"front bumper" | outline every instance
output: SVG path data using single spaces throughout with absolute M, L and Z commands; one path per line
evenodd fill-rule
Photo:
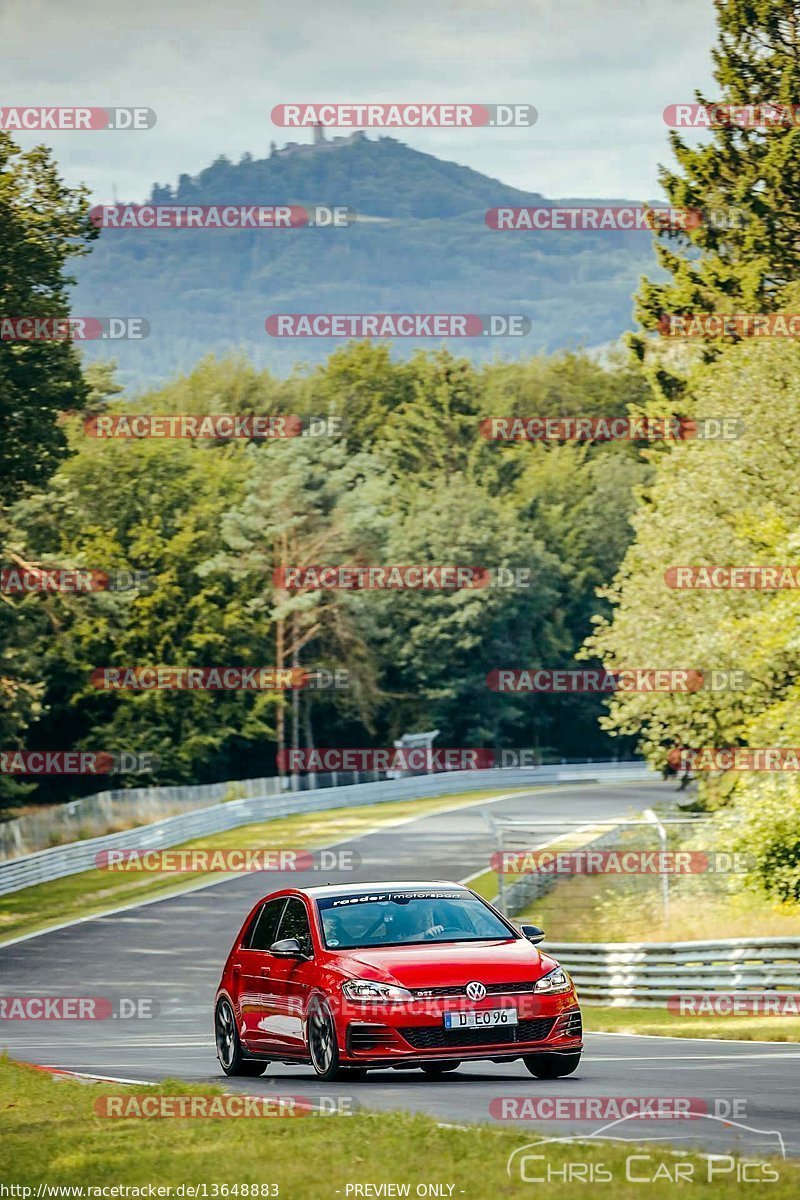
M 581 1014 L 574 991 L 557 996 L 494 995 L 476 1004 L 431 999 L 402 1005 L 343 1004 L 336 1020 L 342 1062 L 363 1065 L 395 1065 L 485 1059 L 508 1060 L 532 1053 L 557 1052 L 579 1053 L 582 1048 Z M 517 1010 L 518 1024 L 447 1030 L 443 1024 L 446 1011 L 477 1011 L 511 1006 Z

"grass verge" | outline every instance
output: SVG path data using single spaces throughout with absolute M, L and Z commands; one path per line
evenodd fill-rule
M 800 1033 L 797 1020 L 790 1016 L 761 1017 L 744 1015 L 727 1017 L 713 1016 L 682 1016 L 662 1008 L 626 1008 L 592 1004 L 583 1006 L 584 1026 L 587 1032 L 606 1032 L 689 1038 L 715 1038 L 729 1040 L 784 1042 L 797 1043 Z
M 150 872 L 138 873 L 91 870 L 0 896 L 0 939 L 8 940 L 77 918 L 98 914 L 116 907 L 146 899 L 177 894 L 205 880 L 225 878 L 219 873 L 194 873 L 180 876 L 170 872 Z M 490 799 L 504 793 L 475 791 L 422 799 L 351 807 L 290 816 L 238 828 L 183 843 L 180 848 L 237 849 L 264 849 L 313 848 L 360 836 L 372 829 L 453 807 Z M 133 828 L 130 839 L 131 848 L 137 845 L 136 832 Z
M 0 1059 L 0 1102 L 6 1183 L 36 1190 L 39 1184 L 81 1188 L 121 1185 L 145 1189 L 129 1195 L 148 1196 L 147 1187 L 197 1187 L 179 1194 L 199 1196 L 277 1195 L 283 1200 L 324 1200 L 358 1195 L 427 1194 L 490 1200 L 503 1196 L 532 1196 L 531 1183 L 521 1181 L 518 1169 L 510 1179 L 505 1169 L 510 1153 L 553 1132 L 540 1129 L 484 1125 L 467 1128 L 440 1125 L 433 1117 L 395 1113 L 304 1118 L 127 1119 L 96 1116 L 94 1106 L 97 1097 L 144 1091 L 107 1084 L 82 1084 L 66 1078 L 56 1080 L 42 1072 Z M 535 1149 L 544 1158 L 529 1167 L 535 1176 L 553 1172 L 546 1191 L 550 1200 L 563 1200 L 576 1194 L 576 1182 L 564 1177 L 567 1164 L 599 1164 L 613 1176 L 613 1195 L 628 1200 L 641 1194 L 642 1183 L 626 1181 L 626 1158 L 642 1150 L 605 1141 L 588 1144 L 546 1144 Z M 634 1176 L 650 1177 L 649 1200 L 666 1200 L 675 1189 L 670 1174 L 692 1163 L 692 1196 L 734 1200 L 742 1195 L 732 1163 L 724 1173 L 717 1161 L 710 1181 L 711 1162 L 693 1154 L 674 1157 L 663 1144 L 651 1146 L 648 1159 L 636 1158 Z M 800 1164 L 748 1154 L 777 1176 L 768 1189 L 773 1200 L 785 1200 L 800 1194 Z M 168 1081 L 146 1094 L 208 1094 L 218 1089 L 191 1087 Z M 358 1185 L 408 1185 L 409 1191 L 352 1191 Z M 439 1193 L 417 1192 L 418 1186 L 441 1185 Z M 251 1093 L 263 1094 L 263 1081 L 252 1080 Z M 275 1192 L 261 1190 L 267 1184 L 277 1185 Z
M 588 822 L 583 829 L 548 838 L 542 842 L 535 838 L 534 845 L 528 848 L 531 852 L 537 847 L 541 849 L 545 847 L 553 851 L 563 852 L 585 846 L 606 830 L 607 826 L 602 823 L 594 825 Z M 480 895 L 491 902 L 495 902 L 498 897 L 498 875 L 496 869 L 489 869 L 472 879 L 469 886 Z M 504 883 L 507 888 L 527 876 L 525 872 L 517 872 L 509 869 L 504 872 Z M 528 919 L 527 912 L 513 919 Z M 507 851 L 510 855 L 516 851 Z M 527 851 L 519 850 L 519 854 Z
M 723 877 L 672 877 L 669 882 L 669 909 L 666 918 L 663 910 L 659 876 L 618 876 L 576 875 L 561 879 L 550 892 L 534 901 L 515 920 L 528 920 L 543 927 L 553 941 L 580 942 L 662 942 L 708 940 L 742 937 L 800 936 L 800 904 L 772 901 L 752 892 L 731 890 Z

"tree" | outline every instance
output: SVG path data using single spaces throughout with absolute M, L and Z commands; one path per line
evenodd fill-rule
M 68 259 L 85 254 L 98 231 L 90 220 L 86 188 L 68 189 L 59 178 L 49 152 L 43 146 L 24 152 L 0 129 L 0 331 L 4 320 L 23 317 L 64 318 L 69 314 L 68 287 L 75 281 L 64 273 Z M 0 424 L 4 433 L 0 442 L 0 507 L 9 503 L 24 490 L 42 486 L 66 455 L 66 440 L 58 422 L 59 413 L 84 407 L 86 387 L 73 341 L 12 341 L 0 336 Z
M 346 424 L 343 433 L 348 446 L 353 451 L 383 440 L 388 415 L 410 398 L 413 373 L 409 367 L 392 361 L 388 344 L 364 341 L 350 343 L 332 354 L 310 377 L 307 404 L 315 415 L 324 416 L 329 409 L 343 417 Z
M 70 189 L 61 182 L 49 153 L 43 146 L 23 153 L 6 132 L 0 130 L 0 429 L 0 565 L 23 565 L 30 559 L 23 535 L 8 516 L 8 506 L 25 494 L 44 485 L 66 455 L 68 446 L 58 418 L 66 410 L 81 409 L 88 393 L 72 341 L 14 341 L 12 321 L 23 317 L 64 318 L 69 314 L 68 286 L 75 281 L 64 273 L 68 258 L 85 253 L 98 232 L 89 220 L 87 194 L 84 188 Z M 3 745 L 19 744 L 31 720 L 39 714 L 44 687 L 32 643 L 34 630 L 41 624 L 27 604 L 7 595 L 0 595 L 0 736 Z M 0 796 L 10 798 L 24 794 L 25 786 L 0 776 Z
M 382 451 L 392 472 L 399 479 L 415 477 L 421 485 L 441 475 L 452 480 L 461 473 L 471 480 L 480 476 L 478 463 L 489 461 L 487 444 L 479 434 L 479 420 L 481 413 L 481 387 L 475 368 L 469 360 L 455 357 L 447 349 L 431 353 L 417 353 L 411 362 L 412 384 L 409 397 L 392 410 L 387 419 Z
M 686 401 L 693 413 L 744 418 L 744 434 L 736 440 L 698 440 L 675 444 L 660 456 L 653 481 L 633 519 L 635 538 L 607 595 L 613 607 L 612 618 L 598 617 L 596 632 L 586 645 L 611 669 L 628 667 L 744 671 L 744 686 L 684 693 L 619 692 L 613 697 L 606 728 L 635 736 L 651 763 L 663 767 L 672 748 L 797 745 L 791 712 L 798 699 L 796 680 L 800 666 L 796 635 L 800 606 L 797 591 L 748 589 L 682 590 L 669 586 L 665 573 L 673 566 L 791 564 L 798 560 L 796 522 L 800 499 L 795 447 L 785 432 L 794 425 L 800 374 L 800 349 L 793 343 L 779 340 L 771 343 L 745 343 L 726 349 L 712 365 L 699 366 L 690 380 Z
M 709 141 L 691 147 L 675 130 L 670 133 L 670 143 L 677 162 L 677 169 L 661 168 L 660 179 L 671 206 L 702 212 L 702 222 L 690 231 L 660 230 L 656 245 L 658 263 L 669 275 L 668 280 L 643 279 L 637 298 L 636 316 L 646 330 L 655 330 L 663 314 L 722 312 L 762 313 L 781 309 L 786 301 L 782 290 L 797 278 L 800 267 L 800 127 L 789 117 L 766 127 L 731 121 L 710 131 Z M 719 94 L 709 99 L 696 92 L 697 103 L 741 106 L 770 104 L 796 106 L 800 90 L 800 4 L 795 0 L 721 0 L 717 4 L 719 38 L 712 52 Z M 660 392 L 671 399 L 682 391 L 680 366 L 653 349 L 652 339 L 636 335 L 631 342 L 641 358 L 648 352 Z M 705 350 L 712 358 L 718 347 L 712 343 Z
M 276 586 L 274 574 L 279 568 L 353 562 L 377 541 L 374 529 L 369 533 L 374 513 L 360 513 L 365 483 L 378 472 L 367 454 L 349 454 L 344 440 L 308 437 L 248 449 L 249 473 L 247 495 L 221 518 L 221 536 L 225 548 L 200 568 L 206 579 L 223 574 L 249 590 L 247 613 L 262 631 L 263 646 L 268 647 L 277 668 L 309 666 L 347 669 L 351 692 L 337 699 L 340 708 L 347 709 L 351 696 L 354 709 L 368 724 L 374 701 L 374 672 L 367 647 L 350 619 L 345 593 L 304 586 L 295 590 Z M 291 690 L 291 747 L 297 750 L 300 736 L 300 688 Z M 279 754 L 286 746 L 284 703 L 277 700 L 276 737 Z M 307 736 L 312 736 L 311 693 L 305 692 L 305 725 Z M 319 692 L 313 699 L 329 709 L 331 701 Z M 314 663 L 307 658 L 314 649 Z
M 261 647 L 243 605 L 247 599 L 228 578 L 202 579 L 196 569 L 217 550 L 221 513 L 241 496 L 246 477 L 245 445 L 144 439 L 105 441 L 85 436 L 77 417 L 66 424 L 73 454 L 51 480 L 47 494 L 32 495 L 13 510 L 29 556 L 46 565 L 148 572 L 145 586 L 125 591 L 87 594 L 30 594 L 19 606 L 28 619 L 29 652 L 35 654 L 40 678 L 45 682 L 38 719 L 28 732 L 28 744 L 48 748 L 68 746 L 153 753 L 161 759 L 160 782 L 170 783 L 231 778 L 240 770 L 253 775 L 269 772 L 261 747 L 273 728 L 275 697 L 256 692 L 101 691 L 92 686 L 91 673 L 101 666 L 252 666 Z
M 142 412 L 341 415 L 344 433 L 265 442 L 135 438 L 113 441 L 88 436 L 77 413 L 62 424 L 71 453 L 41 493 L 31 494 L 14 507 L 13 553 L 36 565 L 148 571 L 146 588 L 124 593 L 28 595 L 0 608 L 0 638 L 7 636 L 0 672 L 32 684 L 16 693 L 17 713 L 30 723 L 2 724 L 8 745 L 24 740 L 30 748 L 77 747 L 150 752 L 163 759 L 157 782 L 203 782 L 271 772 L 275 744 L 380 745 L 412 727 L 438 726 L 443 744 L 529 746 L 582 755 L 605 752 L 592 707 L 580 696 L 534 697 L 492 692 L 485 676 L 498 667 L 570 666 L 595 607 L 594 588 L 611 576 L 627 544 L 631 489 L 644 472 L 637 446 L 493 445 L 480 436 L 480 419 L 491 414 L 621 413 L 642 395 L 637 368 L 603 367 L 580 354 L 480 369 L 440 351 L 397 364 L 384 347 L 352 346 L 333 356 L 325 370 L 279 380 L 239 359 L 203 359 L 191 373 L 139 398 Z M 97 692 L 90 673 L 102 665 L 346 667 L 349 690 L 267 693 Z M 283 565 L 411 565 L 478 566 L 530 572 L 530 586 L 414 592 L 276 588 L 272 570 Z M 107 368 L 89 369 L 86 414 L 130 412 Z M 47 799 L 80 791 L 84 784 L 47 782 Z
M 490 691 L 486 675 L 500 668 L 547 666 L 563 662 L 565 643 L 558 605 L 559 559 L 545 550 L 532 527 L 520 519 L 512 498 L 495 496 L 475 481 L 444 468 L 428 477 L 395 485 L 384 493 L 382 508 L 387 522 L 382 563 L 401 565 L 489 567 L 494 586 L 473 588 L 365 592 L 352 598 L 363 629 L 381 664 L 381 687 L 391 702 L 380 715 L 385 736 L 392 738 L 413 728 L 441 728 L 440 744 L 467 747 L 508 745 L 516 747 L 539 744 L 545 725 L 535 698 Z M 499 578 L 509 582 L 518 577 L 519 583 L 497 587 Z M 529 575 L 516 577 L 518 568 Z

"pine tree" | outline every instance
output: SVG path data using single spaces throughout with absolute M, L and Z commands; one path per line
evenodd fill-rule
M 800 276 L 800 62 L 800 4 L 794 0 L 717 0 L 719 38 L 712 54 L 720 94 L 710 99 L 696 92 L 699 105 L 776 105 L 784 116 L 767 124 L 730 122 L 711 130 L 701 146 L 689 146 L 675 130 L 669 134 L 677 169 L 660 168 L 660 180 L 672 207 L 701 211 L 702 218 L 694 229 L 659 231 L 656 251 L 659 264 L 671 275 L 666 282 L 643 279 L 636 300 L 636 315 L 645 330 L 655 330 L 665 314 L 724 312 L 760 313 L 781 310 L 788 301 L 783 290 Z M 681 385 L 662 368 L 667 364 L 662 360 L 659 380 L 663 394 L 674 395 Z M 654 341 L 637 334 L 631 343 L 641 359 Z M 714 357 L 715 343 L 706 344 L 705 356 Z

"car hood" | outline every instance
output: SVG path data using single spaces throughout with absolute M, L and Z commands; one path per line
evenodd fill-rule
M 429 944 L 354 949 L 338 955 L 340 968 L 354 976 L 399 984 L 412 989 L 462 985 L 475 980 L 485 983 L 514 983 L 539 979 L 556 965 L 553 960 L 539 952 L 533 944 L 525 939 Z

